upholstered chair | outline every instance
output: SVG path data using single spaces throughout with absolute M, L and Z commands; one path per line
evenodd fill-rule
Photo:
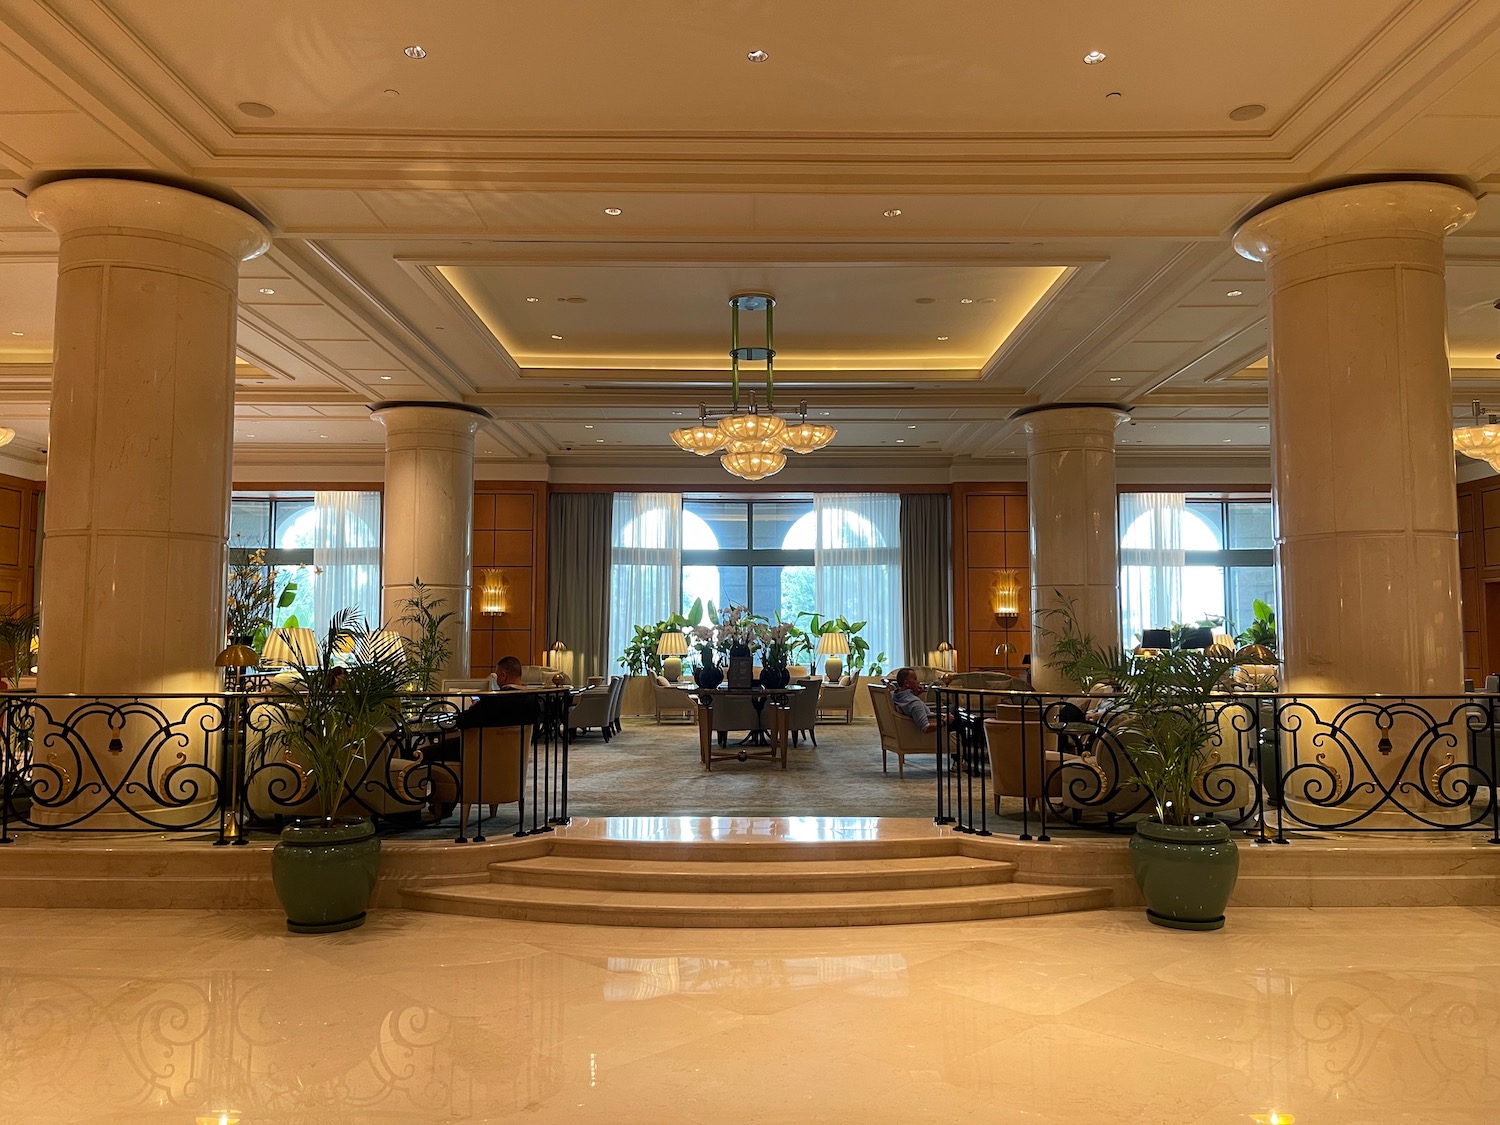
M 881 741 L 883 770 L 888 773 L 888 755 L 895 754 L 898 760 L 898 779 L 904 779 L 904 758 L 908 755 L 931 755 L 937 757 L 937 734 L 922 731 L 903 713 L 897 711 L 890 699 L 891 691 L 885 684 L 870 683 L 868 687 Z M 948 736 L 950 750 L 957 746 L 951 730 Z
M 845 724 L 852 722 L 856 699 L 856 694 L 860 681 L 858 672 L 844 675 L 837 684 L 819 680 L 822 685 L 818 700 L 817 715 L 819 721 L 840 716 Z M 803 680 L 804 685 L 811 681 Z
M 788 725 L 793 745 L 797 744 L 800 737 L 804 735 L 811 740 L 813 747 L 817 745 L 814 728 L 819 707 L 819 699 L 823 682 L 815 680 L 801 685 L 803 690 L 789 695 L 789 708 Z
M 657 675 L 653 681 L 653 690 L 656 722 L 660 725 L 665 717 L 693 720 L 695 708 L 694 699 L 688 691 L 674 686 L 663 676 Z
M 606 741 L 610 740 L 613 732 L 610 722 L 611 689 L 607 687 L 584 689 L 576 694 L 568 718 L 568 725 L 572 730 L 580 732 L 597 729 Z

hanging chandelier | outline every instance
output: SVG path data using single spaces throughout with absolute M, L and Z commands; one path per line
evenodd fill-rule
M 1472 406 L 1474 425 L 1456 428 L 1453 432 L 1454 448 L 1459 452 L 1474 459 L 1483 460 L 1500 473 L 1500 416 L 1492 412 L 1486 412 L 1479 401 L 1473 401 Z
M 671 440 L 681 449 L 703 456 L 722 451 L 720 461 L 725 470 L 746 480 L 758 480 L 778 472 L 785 466 L 787 450 L 804 455 L 828 445 L 836 435 L 835 427 L 807 421 L 807 402 L 800 402 L 797 421 L 789 421 L 774 413 L 774 396 L 773 297 L 765 294 L 742 294 L 731 297 L 731 404 L 726 408 L 701 404 L 698 423 L 670 432 Z M 765 362 L 765 401 L 762 407 L 755 392 L 747 392 L 741 404 L 740 362 Z M 740 340 L 740 312 L 764 313 L 764 345 L 741 346 Z

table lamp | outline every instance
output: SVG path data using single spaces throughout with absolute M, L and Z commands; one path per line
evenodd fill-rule
M 682 667 L 681 657 L 689 652 L 686 635 L 678 630 L 670 630 L 659 637 L 656 647 L 657 654 L 663 658 L 663 674 L 669 682 L 677 682 L 680 678 Z
M 843 662 L 841 657 L 848 654 L 850 650 L 847 635 L 838 631 L 821 634 L 817 651 L 818 655 L 825 656 L 824 675 L 830 682 L 839 680 L 843 673 Z
M 316 667 L 319 662 L 318 642 L 314 631 L 309 628 L 278 628 L 270 631 L 261 654 L 261 662 L 268 664 L 295 665 L 306 668 Z

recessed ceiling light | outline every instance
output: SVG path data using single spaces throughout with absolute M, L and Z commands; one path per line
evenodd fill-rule
M 935 337 L 939 341 L 945 341 L 949 340 L 949 336 L 943 335 L 945 336 L 941 336 Z
M 246 433 L 245 437 L 252 438 L 256 436 L 256 435 L 252 433 Z
M 826 411 L 822 411 L 824 412 L 821 412 L 821 416 L 829 416 L 830 412 Z
M 893 218 L 901 216 L 903 212 L 900 208 L 891 208 L 883 211 L 882 213 L 884 217 Z
M 1244 295 L 1242 290 L 1235 289 L 1227 292 L 1225 296 L 1232 297 L 1238 297 Z
M 905 439 L 896 439 L 896 443 L 900 444 L 904 444 L 905 443 Z
M 747 59 L 753 63 L 762 63 L 768 60 L 769 56 L 767 52 L 761 49 L 754 49 L 747 53 Z
M 929 296 L 917 297 L 915 303 L 922 304 L 930 304 L 935 303 L 937 299 Z
M 1117 91 L 1112 91 L 1105 94 L 1106 100 L 1113 99 L 1120 99 L 1122 96 L 1121 92 Z
M 594 428 L 593 424 L 585 424 L 584 427 L 586 429 L 590 429 Z
M 558 341 L 560 341 L 564 338 L 560 335 L 556 334 L 551 334 L 551 339 Z
M 1233 439 L 1229 438 L 1224 438 L 1226 439 L 1222 439 L 1223 443 L 1231 443 Z
M 525 298 L 527 303 L 535 303 L 539 302 L 540 298 L 533 296 L 529 296 Z
M 1107 57 L 1103 52 L 1096 50 L 1091 50 L 1084 56 L 1082 61 L 1088 65 L 1094 65 L 1103 62 Z
M 12 331 L 11 335 L 16 337 L 20 337 L 24 336 L 24 332 L 20 331 Z
M 389 375 L 383 375 L 379 377 L 383 381 L 390 381 L 394 378 Z
M 679 411 L 673 411 L 672 414 L 674 416 L 681 416 L 683 412 Z
M 1266 108 L 1263 104 L 1249 103 L 1233 108 L 1228 115 L 1230 119 L 1236 121 L 1247 121 L 1255 119 L 1261 116 L 1266 112 Z
M 917 428 L 917 426 L 913 424 L 907 426 L 908 430 L 913 430 Z
M 383 90 L 383 94 L 388 97 L 396 97 L 400 95 L 399 89 L 393 88 L 387 88 Z
M 982 298 L 977 300 L 977 303 L 984 304 L 991 304 L 995 303 L 995 299 L 990 297 Z
M 961 298 L 959 303 L 966 305 L 974 303 L 974 299 L 970 298 Z
M 268 105 L 254 101 L 239 102 L 237 108 L 246 115 L 257 118 L 269 118 L 275 116 L 275 110 Z
M 327 435 L 325 434 L 320 434 L 318 435 L 320 439 L 327 439 Z
M 415 60 L 419 60 L 427 57 L 427 52 L 419 45 L 411 45 L 404 48 L 403 53 L 409 58 Z
M 611 216 L 618 216 L 622 214 L 622 209 L 618 207 L 607 207 L 603 209 L 605 214 Z
M 604 443 L 604 439 L 595 439 L 597 444 L 598 443 Z
M 275 289 L 267 287 L 262 287 L 257 291 L 261 294 L 266 295 L 275 295 Z
M 555 299 L 560 303 L 565 303 L 578 304 L 587 303 L 587 298 L 579 296 L 568 296 L 566 297 L 559 297 Z
M 1109 377 L 1108 381 L 1113 383 L 1122 381 L 1122 377 Z

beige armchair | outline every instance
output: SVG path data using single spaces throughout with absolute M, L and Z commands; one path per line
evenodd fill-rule
M 859 674 L 855 673 L 841 679 L 837 684 L 821 680 L 815 681 L 822 684 L 817 707 L 817 716 L 819 721 L 824 721 L 826 717 L 841 716 L 844 723 L 851 723 L 856 701 L 856 694 L 860 680 Z M 804 686 L 813 681 L 803 680 Z
M 568 675 L 560 669 L 545 666 L 523 665 L 521 682 L 523 686 L 539 686 L 552 684 L 554 677 L 562 674 L 564 686 L 570 685 L 572 681 Z
M 653 680 L 653 691 L 656 723 L 662 724 L 664 716 L 668 716 L 693 721 L 695 717 L 693 696 L 686 690 L 674 686 L 663 676 L 658 675 Z
M 607 687 L 586 689 L 573 695 L 573 704 L 568 716 L 568 724 L 571 730 L 582 732 L 597 728 L 606 742 L 611 738 L 610 713 L 611 689 Z
M 904 758 L 908 755 L 931 755 L 936 757 L 938 743 L 936 734 L 921 731 L 906 715 L 896 710 L 890 699 L 890 689 L 884 684 L 870 683 L 868 687 L 881 742 L 883 771 L 888 773 L 888 755 L 895 754 L 898 760 L 898 779 L 904 779 Z M 950 751 L 956 746 L 953 732 L 947 734 Z
M 1063 760 L 1055 748 L 1046 748 L 1055 736 L 1046 729 L 1035 712 L 1029 712 L 1023 721 L 1022 708 L 1016 705 L 999 705 L 994 717 L 985 719 L 983 724 L 990 763 L 994 808 L 999 813 L 1001 796 L 1022 797 L 1033 808 L 1037 807 L 1045 791 L 1050 797 L 1061 795 L 1061 777 L 1057 772 Z
M 710 729 L 717 735 L 720 746 L 726 745 L 730 733 L 762 731 L 766 729 L 766 717 L 762 711 L 757 709 L 750 698 L 741 696 L 728 696 L 715 693 L 712 700 Z

